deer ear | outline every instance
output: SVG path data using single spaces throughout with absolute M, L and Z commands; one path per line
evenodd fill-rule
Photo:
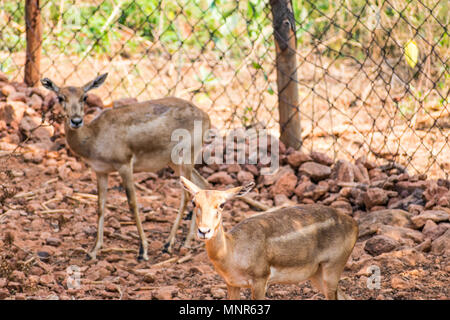
M 199 187 L 189 180 L 182 176 L 180 176 L 180 182 L 183 188 L 187 191 L 193 195 L 197 194 L 201 189 Z
M 229 189 L 225 191 L 226 194 L 228 199 L 235 196 L 237 197 L 241 197 L 245 195 L 252 190 L 252 189 L 255 185 L 255 183 L 254 182 L 250 182 L 244 186 L 237 187 Z
M 106 79 L 108 75 L 108 73 L 104 73 L 93 80 L 84 85 L 83 88 L 84 92 L 88 92 L 88 91 L 98 87 L 102 85 Z
M 52 91 L 56 93 L 59 93 L 59 88 L 53 81 L 48 78 L 45 78 L 41 79 L 41 84 L 47 89 Z

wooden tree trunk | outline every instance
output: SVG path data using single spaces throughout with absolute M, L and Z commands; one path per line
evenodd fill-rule
M 280 140 L 288 147 L 292 147 L 299 150 L 302 144 L 299 105 L 298 87 L 296 49 L 297 44 L 295 30 L 295 22 L 291 0 L 270 0 L 273 19 L 273 25 L 276 50 L 277 83 L 280 132 Z
M 27 41 L 25 70 L 24 80 L 27 85 L 31 86 L 35 86 L 39 83 L 40 75 L 40 63 L 42 43 L 42 29 L 40 7 L 40 0 L 26 0 L 25 9 L 26 33 L 26 43 Z

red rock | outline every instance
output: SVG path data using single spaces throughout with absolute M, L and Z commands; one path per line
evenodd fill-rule
M 42 225 L 42 221 L 40 219 L 36 219 L 31 222 L 31 228 L 35 231 L 36 231 L 40 230 Z
M 401 227 L 395 226 L 383 225 L 378 226 L 377 235 L 384 235 L 390 237 L 398 242 L 403 245 L 414 246 L 415 244 L 423 242 L 425 239 L 424 235 L 419 231 L 408 228 Z
M 341 200 L 331 203 L 331 207 L 332 207 L 345 213 L 349 215 L 351 215 L 353 212 L 352 206 L 346 201 Z
M 344 160 L 340 160 L 335 163 L 332 170 L 331 177 L 331 178 L 336 180 L 340 182 L 354 182 L 354 170 L 353 165 L 349 162 Z
M 262 180 L 262 184 L 265 186 L 269 186 L 274 184 L 275 182 L 279 180 L 279 178 L 289 172 L 293 173 L 294 172 L 292 168 L 291 167 L 287 165 L 288 166 L 283 166 L 278 169 L 274 174 L 261 175 L 260 178 Z
M 225 291 L 221 288 L 211 288 L 211 293 L 213 297 L 213 298 L 218 299 L 225 299 L 227 295 Z
M 7 125 L 11 124 L 14 120 L 16 123 L 20 123 L 24 115 L 26 108 L 27 110 L 27 106 L 25 103 L 18 101 L 14 101 L 12 102 L 4 103 L 0 102 L 0 120 L 4 120 Z
M 287 172 L 281 176 L 275 183 L 272 187 L 271 190 L 272 195 L 283 194 L 289 197 L 293 193 L 297 183 L 297 177 L 294 173 L 290 172 Z
M 256 166 L 251 164 L 246 164 L 248 165 L 244 165 L 244 169 L 247 171 L 248 171 L 254 175 L 255 177 L 259 175 L 259 172 L 257 167 Z
M 46 240 L 46 244 L 48 245 L 57 247 L 57 246 L 61 245 L 61 240 L 59 238 L 53 237 L 48 237 Z
M 53 108 L 56 105 L 54 104 L 59 104 L 56 93 L 55 93 L 51 91 L 44 97 L 43 105 L 45 109 L 45 110 L 49 110 Z
M 4 288 L 0 288 L 0 300 L 3 300 L 9 297 L 10 295 L 9 291 L 6 288 L 2 289 Z
M 178 290 L 176 286 L 164 286 L 159 288 L 153 293 L 152 298 L 158 300 L 172 300 L 173 296 Z
M 367 156 L 363 155 L 365 156 L 362 156 L 355 161 L 356 166 L 357 165 L 361 164 L 362 165 L 367 169 L 370 170 L 375 168 L 375 164 L 367 160 Z
M 301 201 L 302 203 L 307 204 L 315 204 L 315 201 L 311 199 L 305 198 L 304 197 Z
M 431 220 L 435 222 L 437 222 L 448 221 L 450 217 L 450 214 L 444 211 L 440 210 L 427 210 L 416 216 L 411 217 L 411 220 L 417 228 L 424 226 L 427 220 Z
M 149 250 L 153 251 L 157 251 L 161 250 L 161 249 L 163 246 L 164 245 L 161 241 L 157 240 L 151 240 L 153 241 L 149 241 Z
M 399 276 L 398 275 L 394 275 L 391 279 L 391 286 L 393 289 L 402 290 L 409 288 L 410 286 L 409 282 L 403 279 Z
M 228 173 L 221 171 L 213 174 L 207 178 L 207 181 L 211 183 L 217 183 L 225 185 L 233 184 L 234 180 Z
M 364 248 L 364 250 L 373 256 L 376 256 L 383 253 L 389 252 L 395 249 L 399 245 L 398 242 L 391 238 L 387 236 L 382 235 L 378 235 L 373 237 L 366 241 Z
M 39 95 L 35 94 L 33 94 L 29 100 L 28 103 L 28 105 L 32 108 L 37 111 L 40 111 L 42 108 L 43 100 Z
M 18 282 L 20 283 L 24 283 L 26 279 L 24 272 L 17 270 L 15 270 L 11 273 L 10 277 L 10 281 Z
M 370 177 L 367 168 L 365 167 L 361 164 L 357 164 L 354 166 L 354 170 L 355 180 L 358 182 L 365 183 L 369 183 L 370 181 Z
M 435 223 L 431 220 L 427 220 L 427 221 L 423 229 L 422 228 L 422 233 L 428 238 L 434 241 L 436 239 L 446 232 L 448 228 L 449 230 L 450 228 L 450 224 L 448 223 L 443 223 L 437 224 Z
M 448 256 L 450 253 L 450 229 L 446 229 L 448 230 L 442 235 L 433 241 L 431 251 L 436 254 L 441 255 L 447 254 Z
M 294 151 L 294 152 L 290 154 L 287 156 L 287 160 L 288 164 L 295 168 L 297 168 L 303 163 L 312 161 L 312 158 L 308 155 L 300 151 Z
M 4 85 L 1 89 L 1 93 L 5 96 L 7 97 L 13 93 L 17 92 L 16 91 L 16 89 L 11 85 L 8 84 Z
M 363 200 L 366 207 L 368 209 L 372 208 L 372 207 L 386 204 L 388 200 L 388 193 L 384 190 L 380 188 L 369 188 L 363 195 Z
M 20 101 L 24 103 L 27 103 L 27 99 L 28 101 L 26 94 L 22 92 L 17 92 L 17 91 L 10 94 L 9 94 L 8 98 L 8 102 L 15 101 Z
M 422 230 L 422 233 L 428 237 L 430 237 L 434 229 L 436 229 L 438 226 L 435 222 L 431 220 L 427 220 Z
M 400 181 L 395 184 L 395 189 L 400 195 L 402 191 L 406 191 L 409 193 L 413 193 L 416 189 L 425 190 L 427 186 L 425 181 L 418 181 L 414 182 L 410 181 Z
M 99 108 L 103 108 L 104 106 L 102 99 L 97 95 L 93 93 L 88 93 L 87 96 L 86 101 L 86 105 L 89 107 L 93 107 L 93 108 L 97 107 Z
M 387 178 L 388 176 L 382 170 L 378 168 L 374 168 L 374 169 L 369 170 L 369 176 L 371 180 L 375 181 L 379 180 L 383 180 Z
M 435 183 L 434 180 L 423 193 L 424 198 L 428 201 L 434 200 L 437 202 L 442 196 L 448 192 L 447 188 L 442 186 L 439 186 L 436 181 Z
M 237 175 L 237 180 L 242 184 L 243 184 L 254 181 L 254 177 L 253 174 L 247 171 L 241 170 L 243 171 L 239 171 L 239 172 Z
M 405 198 L 403 198 L 399 197 L 390 199 L 388 204 L 388 208 L 395 209 L 400 209 L 409 210 L 410 207 L 415 205 L 419 205 L 423 204 L 422 196 L 421 192 L 416 190 L 410 195 Z
M 299 198 L 303 198 L 305 193 L 306 192 L 310 190 L 314 189 L 314 186 L 308 177 L 304 176 L 303 176 L 299 179 L 301 179 L 299 183 L 295 189 L 294 192 Z
M 108 219 L 107 224 L 109 226 L 115 229 L 116 229 L 116 230 L 121 228 L 121 225 L 119 221 L 114 217 L 110 217 L 112 218 Z
M 54 284 L 55 280 L 53 275 L 51 274 L 45 274 L 41 276 L 40 275 L 39 282 L 40 284 L 46 286 L 50 286 Z
M 281 206 L 281 205 L 289 203 L 291 201 L 286 195 L 282 194 L 278 194 L 274 196 L 274 202 L 275 206 Z
M 282 141 L 278 140 L 279 146 L 279 154 L 281 155 L 286 153 L 286 149 L 287 149 L 285 145 Z
M 317 181 L 323 180 L 329 177 L 331 173 L 331 171 L 330 167 L 314 162 L 306 162 L 301 165 L 299 169 L 299 173 L 301 173 L 305 174 L 311 178 L 312 180 Z
M 414 215 L 420 214 L 424 209 L 425 208 L 421 205 L 415 204 L 410 204 L 408 207 L 408 211 Z
M 396 226 L 408 228 L 412 227 L 412 224 L 410 220 L 410 214 L 404 210 L 394 209 L 388 209 L 384 210 L 377 211 L 361 214 L 361 215 L 358 221 L 359 227 L 359 237 L 375 233 L 380 225 L 384 224 L 385 225 Z
M 450 191 L 448 191 L 439 198 L 436 203 L 439 206 L 446 207 L 450 208 Z
M 242 170 L 240 165 L 235 163 L 233 164 L 228 165 L 226 171 L 227 169 L 227 172 L 231 174 L 232 173 L 238 173 Z
M 311 152 L 311 154 L 310 155 L 313 160 L 314 161 L 321 164 L 328 166 L 330 166 L 334 163 L 333 159 L 332 159 L 325 154 L 324 153 L 316 152 Z

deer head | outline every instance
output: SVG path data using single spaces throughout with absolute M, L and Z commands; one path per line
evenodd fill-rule
M 210 240 L 215 234 L 222 221 L 222 212 L 226 201 L 236 196 L 242 196 L 248 193 L 252 189 L 255 184 L 252 182 L 247 185 L 228 189 L 223 191 L 215 190 L 203 190 L 189 180 L 181 176 L 181 183 L 184 189 L 191 193 L 193 196 L 194 212 L 196 215 L 198 229 L 197 230 L 197 237 L 201 240 Z
M 47 89 L 56 93 L 59 102 L 63 108 L 65 116 L 71 129 L 76 129 L 81 128 L 85 122 L 83 121 L 84 115 L 84 106 L 87 96 L 87 92 L 102 85 L 104 82 L 108 74 L 106 73 L 99 76 L 81 87 L 67 86 L 69 87 L 58 87 L 53 81 L 48 78 L 45 78 L 41 80 L 42 85 Z

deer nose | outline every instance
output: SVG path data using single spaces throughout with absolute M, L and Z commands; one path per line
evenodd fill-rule
M 200 228 L 199 226 L 198 230 L 198 234 L 200 238 L 205 239 L 207 234 L 212 230 L 209 228 Z
M 75 117 L 70 119 L 70 123 L 71 127 L 76 128 L 81 127 L 83 123 L 83 119 L 79 117 Z

